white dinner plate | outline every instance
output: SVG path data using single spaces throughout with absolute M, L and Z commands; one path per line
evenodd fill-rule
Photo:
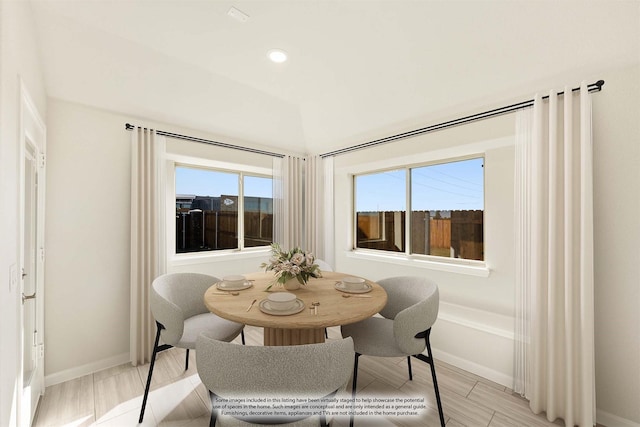
M 342 292 L 349 293 L 357 294 L 370 292 L 373 288 L 370 284 L 366 283 L 364 283 L 364 287 L 361 289 L 347 289 L 344 284 L 343 282 L 336 282 L 335 286 L 334 287 L 338 290 Z
M 302 311 L 306 307 L 303 301 L 299 299 L 294 300 L 294 304 L 291 308 L 284 310 L 280 310 L 274 309 L 270 306 L 270 302 L 266 299 L 262 299 L 259 304 L 259 307 L 261 311 L 267 314 L 276 315 L 289 315 L 296 314 Z
M 243 290 L 249 288 L 253 286 L 253 282 L 248 280 L 243 283 L 244 284 L 232 286 L 226 285 L 223 281 L 219 282 L 216 283 L 216 287 L 220 290 L 229 291 L 234 291 Z

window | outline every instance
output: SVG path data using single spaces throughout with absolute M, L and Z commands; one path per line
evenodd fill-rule
M 244 176 L 244 247 L 250 247 L 265 246 L 270 245 L 273 241 L 273 216 L 272 179 L 270 178 L 251 176 Z
M 403 169 L 372 174 L 356 176 L 356 213 L 357 247 L 400 252 L 405 252 L 405 237 L 404 228 L 406 205 L 406 171 Z
M 176 166 L 175 171 L 176 225 L 176 253 L 212 251 L 228 249 L 241 249 L 249 247 L 266 246 L 272 243 L 273 218 L 272 181 L 270 177 L 251 176 L 240 172 L 226 172 L 209 169 L 181 166 Z
M 355 247 L 411 254 L 474 260 L 484 260 L 484 227 L 484 158 L 474 158 L 422 166 L 354 176 L 356 239 Z M 410 218 L 406 216 L 407 209 L 411 213 Z

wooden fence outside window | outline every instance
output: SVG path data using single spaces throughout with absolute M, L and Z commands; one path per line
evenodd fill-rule
M 484 260 L 483 237 L 483 210 L 462 210 L 460 211 L 450 211 L 450 217 L 445 218 L 432 215 L 430 211 L 411 211 L 411 253 L 478 260 Z M 405 252 L 405 211 L 385 211 L 383 212 L 357 212 L 358 235 L 356 247 L 401 252 Z

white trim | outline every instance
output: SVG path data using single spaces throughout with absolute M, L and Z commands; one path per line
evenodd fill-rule
M 640 423 L 635 422 L 618 416 L 596 408 L 596 420 L 598 425 L 610 427 L 640 427 Z
M 465 306 L 441 301 L 436 327 L 443 322 L 466 329 L 465 335 L 479 337 L 479 333 L 487 335 L 482 337 L 483 342 L 490 342 L 499 345 L 505 344 L 507 349 L 513 345 L 514 336 L 513 327 L 513 316 L 504 314 L 500 314 L 487 310 L 472 308 Z M 513 387 L 513 375 L 496 370 L 487 366 L 486 359 L 482 363 L 478 363 L 472 355 L 467 355 L 466 358 L 443 351 L 439 351 L 439 347 L 434 346 L 434 357 L 455 366 L 510 388 Z M 444 346 L 448 340 L 444 337 L 438 337 L 445 341 L 437 341 Z
M 24 109 L 21 113 L 23 118 L 29 118 L 28 122 L 23 123 L 26 135 L 34 142 L 39 145 L 38 147 L 42 154 L 46 154 L 46 126 L 44 121 L 38 111 L 22 79 L 20 79 L 20 85 L 21 107 L 25 107 L 29 114 L 29 116 L 24 115 Z M 39 136 L 33 135 L 39 132 Z
M 357 175 L 377 171 L 391 170 L 399 168 L 412 167 L 432 162 L 437 163 L 451 159 L 458 159 L 471 158 L 479 156 L 483 157 L 487 151 L 502 147 L 514 145 L 514 136 L 509 136 L 497 138 L 430 151 L 417 153 L 407 156 L 402 156 L 385 158 L 380 160 L 345 166 L 336 169 L 336 173 Z
M 480 277 L 489 277 L 491 273 L 488 263 L 484 261 L 465 260 L 454 258 L 444 258 L 413 254 L 409 254 L 410 242 L 410 236 L 407 240 L 405 253 L 388 252 L 381 254 L 376 251 L 369 251 L 360 248 L 354 249 L 356 238 L 355 185 L 353 180 L 356 175 L 366 174 L 401 168 L 407 170 L 416 167 L 451 162 L 482 157 L 485 160 L 487 151 L 502 147 L 514 145 L 514 137 L 509 136 L 497 138 L 405 156 L 395 157 L 353 165 L 344 166 L 336 169 L 336 174 L 347 174 L 350 178 L 350 185 L 349 214 L 352 219 L 348 228 L 346 247 L 350 248 L 346 253 L 346 257 L 376 261 L 388 262 L 404 266 L 456 273 Z M 483 184 L 486 184 L 486 174 L 483 174 Z M 410 209 L 410 197 L 407 197 L 407 205 Z M 485 250 L 487 241 L 485 240 Z
M 442 321 L 446 321 L 450 323 L 456 324 L 464 327 L 500 337 L 511 340 L 515 339 L 514 338 L 514 333 L 512 332 L 497 328 L 486 325 L 479 324 L 467 319 L 457 316 L 451 315 L 444 313 L 439 313 L 438 320 Z
M 490 268 L 484 263 L 479 263 L 475 265 L 467 260 L 452 259 L 447 262 L 434 261 L 427 259 L 421 259 L 401 253 L 396 254 L 391 252 L 387 253 L 380 253 L 376 251 L 356 250 L 345 251 L 345 257 L 380 262 L 385 262 L 405 266 L 456 273 L 480 277 L 489 277 L 491 272 Z
M 26 188 L 25 173 L 25 160 L 29 146 L 33 151 L 33 155 L 37 170 L 36 177 L 38 181 L 33 184 L 37 187 L 36 212 L 36 227 L 35 244 L 33 248 L 36 266 L 36 286 L 35 290 L 36 330 L 40 331 L 36 337 L 36 367 L 27 392 L 30 403 L 29 408 L 23 408 L 24 404 L 24 332 L 24 305 L 20 299 L 24 292 L 24 280 L 20 280 L 16 292 L 16 319 L 18 330 L 16 343 L 18 352 L 17 377 L 17 425 L 28 425 L 33 421 L 38 403 L 39 396 L 43 394 L 46 386 L 44 382 L 44 333 L 45 329 L 44 316 L 45 286 L 45 255 L 44 251 L 45 243 L 46 183 L 45 179 L 46 175 L 45 161 L 46 157 L 46 126 L 21 76 L 19 76 L 19 109 L 18 174 L 18 233 L 17 250 L 18 267 L 23 273 L 25 269 L 25 250 L 28 245 L 24 240 L 25 224 L 25 192 Z M 35 402 L 31 402 L 34 391 L 38 393 L 38 397 Z M 30 411 L 25 413 L 25 409 Z
M 433 348 L 433 354 L 435 359 L 449 364 L 474 374 L 509 388 L 513 387 L 513 377 L 487 367 L 468 360 L 437 349 L 438 348 Z
M 260 247 L 255 249 L 251 248 L 244 249 L 240 251 L 236 249 L 230 250 L 199 252 L 180 254 L 174 254 L 170 256 L 169 262 L 171 266 L 179 266 L 201 264 L 211 262 L 221 262 L 240 259 L 261 258 L 268 257 L 270 253 L 270 248 L 268 247 Z
M 462 326 L 464 327 L 510 340 L 514 340 L 515 336 L 514 332 L 480 323 L 475 320 L 468 319 L 463 317 L 444 312 L 441 309 L 438 315 L 438 321 L 444 321 Z
M 227 171 L 233 173 L 243 172 L 244 173 L 256 174 L 260 176 L 271 177 L 273 176 L 273 170 L 269 168 L 254 166 L 226 161 L 220 161 L 171 153 L 166 153 L 165 159 L 171 161 L 174 165 L 171 167 L 175 167 L 175 164 L 187 167 L 202 167 L 209 168 L 224 172 Z
M 45 376 L 45 387 L 65 382 L 106 369 L 126 363 L 130 362 L 130 356 L 129 351 L 116 356 L 111 357 L 90 363 L 72 368 Z
M 273 179 L 273 169 L 244 165 L 230 162 L 213 160 L 170 153 L 166 153 L 164 161 L 165 217 L 166 243 L 165 250 L 168 267 L 200 264 L 208 262 L 219 262 L 231 259 L 235 260 L 243 258 L 261 258 L 267 255 L 270 246 L 244 248 L 244 220 L 240 221 L 239 216 L 238 235 L 238 244 L 240 249 L 235 249 L 182 253 L 176 253 L 175 222 L 175 202 L 176 198 L 175 181 L 175 170 L 176 166 L 197 168 L 202 167 L 226 173 L 237 174 L 239 182 L 238 208 L 240 213 L 244 211 L 244 200 L 241 196 L 244 192 L 244 177 L 253 176 L 269 178 Z

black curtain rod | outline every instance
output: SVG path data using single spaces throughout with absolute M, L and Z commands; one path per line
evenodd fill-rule
M 216 146 L 238 150 L 275 157 L 283 158 L 284 154 L 277 153 L 246 147 L 231 144 L 217 141 L 210 140 L 163 131 L 157 129 L 155 134 L 160 135 L 194 142 L 203 143 Z M 136 127 L 128 123 L 125 124 L 125 129 L 131 131 Z
M 329 152 L 320 155 L 322 158 L 334 156 L 375 146 L 406 138 L 452 127 L 512 112 L 516 110 L 533 106 L 534 100 L 532 99 L 514 104 L 452 120 L 410 131 L 359 144 Z M 589 92 L 597 92 L 601 90 L 605 80 L 599 80 L 587 86 Z M 578 88 L 572 88 L 572 92 L 581 90 Z M 550 97 L 545 95 L 542 99 L 547 99 Z M 565 92 L 559 92 L 558 95 L 563 95 Z

